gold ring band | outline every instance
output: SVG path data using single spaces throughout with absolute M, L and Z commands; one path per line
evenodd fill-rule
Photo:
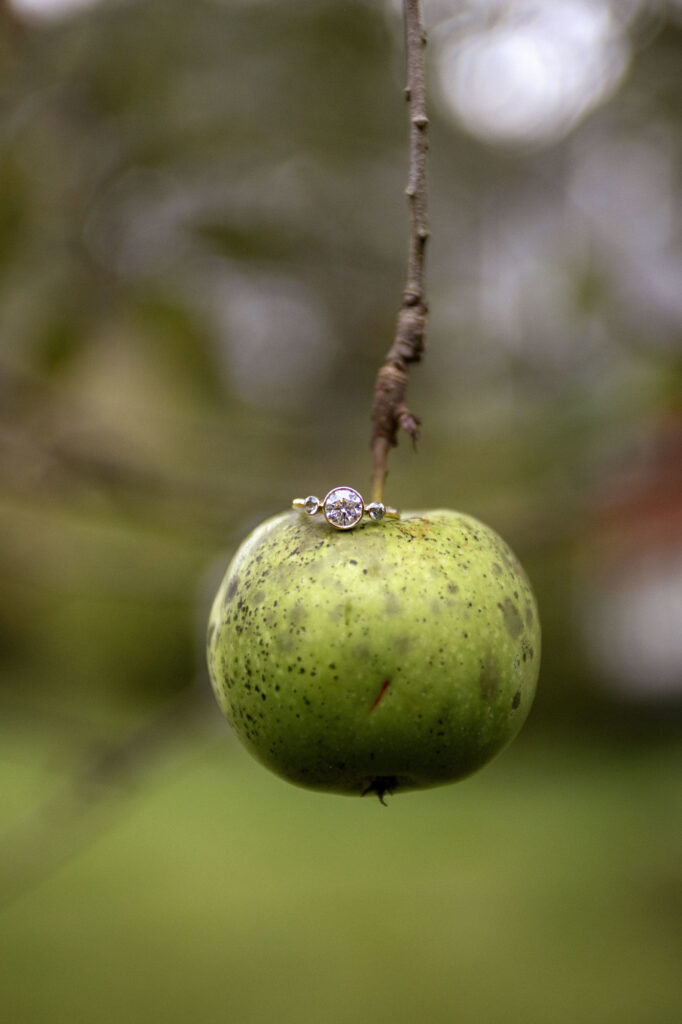
M 323 500 L 311 495 L 305 498 L 295 498 L 292 502 L 292 507 L 311 516 L 322 513 L 328 524 L 337 529 L 348 530 L 358 525 L 365 516 L 374 522 L 380 522 L 386 518 L 400 519 L 400 511 L 381 502 L 371 502 L 366 504 L 358 491 L 348 485 L 331 489 Z

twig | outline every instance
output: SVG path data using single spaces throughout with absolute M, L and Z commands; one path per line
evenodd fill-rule
M 208 687 L 192 685 L 172 698 L 147 721 L 116 742 L 93 751 L 84 757 L 69 780 L 0 836 L 0 912 L 40 884 L 77 855 L 116 821 L 116 811 L 121 811 L 136 790 L 136 784 L 167 755 L 173 743 L 187 736 L 190 729 L 205 732 L 215 719 L 214 702 L 208 700 Z
M 410 168 L 406 192 L 411 208 L 411 228 L 406 286 L 397 320 L 395 339 L 377 376 L 372 407 L 371 445 L 373 454 L 372 500 L 381 502 L 387 471 L 388 452 L 398 443 L 397 436 L 400 429 L 406 431 L 416 443 L 419 436 L 420 418 L 410 411 L 405 401 L 409 376 L 409 364 L 420 361 L 423 352 L 427 315 L 427 308 L 424 297 L 424 269 L 425 251 L 428 235 L 426 209 L 426 155 L 428 147 L 428 121 L 425 102 L 424 51 L 426 36 L 423 25 L 420 0 L 404 0 L 407 70 L 406 97 L 409 105 L 410 123 Z

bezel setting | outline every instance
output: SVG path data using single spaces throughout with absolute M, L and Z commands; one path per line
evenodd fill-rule
M 328 492 L 322 505 L 322 511 L 327 522 L 336 529 L 345 530 L 351 529 L 361 522 L 365 512 L 364 501 L 358 491 L 348 486 L 334 487 Z
M 400 519 L 400 512 L 396 509 L 386 505 L 381 501 L 373 501 L 366 504 L 360 493 L 354 488 L 346 485 L 330 489 L 323 501 L 314 495 L 292 499 L 292 508 L 312 518 L 321 512 L 328 525 L 339 530 L 350 530 L 362 522 L 365 517 L 376 524 L 386 519 Z

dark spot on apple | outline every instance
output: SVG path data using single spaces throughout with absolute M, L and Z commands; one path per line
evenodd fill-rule
M 300 530 L 296 539 L 298 543 L 296 548 L 290 554 L 300 553 L 323 546 L 324 540 L 320 541 L 319 533 L 315 526 L 320 524 L 314 524 L 309 521 L 301 525 L 307 528 Z
M 456 584 L 452 583 L 449 583 L 447 587 L 448 592 L 452 594 L 455 594 L 459 592 L 459 588 Z
M 512 707 L 515 711 L 519 707 L 521 699 L 521 694 L 518 690 L 514 695 L 512 701 Z
M 413 646 L 413 640 L 407 633 L 403 633 L 395 639 L 394 648 L 397 654 L 403 655 Z
M 522 659 L 525 663 L 528 657 L 532 660 L 534 655 L 534 651 L 532 646 L 526 638 L 524 637 L 521 642 Z
M 290 622 L 294 626 L 300 625 L 307 617 L 307 613 L 304 607 L 298 602 L 291 610 L 289 617 Z
M 482 698 L 486 701 L 492 701 L 497 695 L 500 687 L 499 672 L 496 658 L 493 653 L 489 651 L 484 657 L 481 667 L 481 671 L 479 677 L 479 688 Z
M 223 607 L 227 608 L 233 599 L 238 589 L 238 580 L 235 576 L 230 582 L 227 587 L 223 603 Z
M 522 632 L 524 627 L 521 615 L 517 607 L 509 597 L 506 597 L 502 603 L 498 603 L 498 607 L 502 613 L 506 629 L 512 638 L 517 639 Z

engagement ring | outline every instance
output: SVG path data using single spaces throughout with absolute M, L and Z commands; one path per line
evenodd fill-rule
M 366 505 L 358 491 L 348 486 L 332 488 L 322 501 L 314 496 L 293 499 L 292 508 L 311 516 L 322 512 L 327 522 L 336 529 L 345 530 L 353 528 L 366 516 L 374 522 L 379 522 L 386 518 L 400 518 L 400 513 L 395 509 L 387 506 L 380 502 L 372 502 Z

